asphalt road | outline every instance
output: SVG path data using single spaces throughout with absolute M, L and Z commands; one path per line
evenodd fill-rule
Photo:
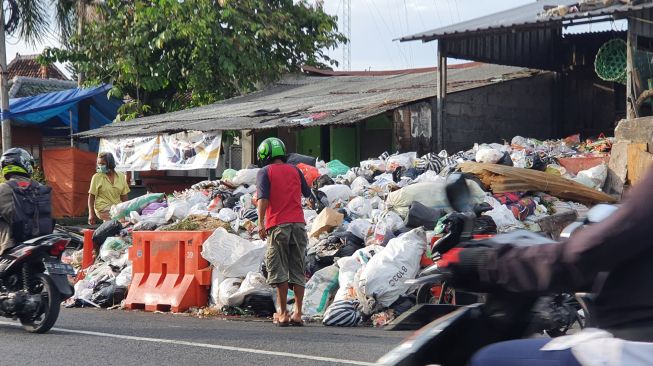
M 392 332 L 371 328 L 341 328 L 325 327 L 320 324 L 308 324 L 303 327 L 278 328 L 270 322 L 211 319 L 199 319 L 184 315 L 88 309 L 63 309 L 54 330 L 44 335 L 28 334 L 18 324 L 8 319 L 0 318 L 0 365 L 7 365 L 182 365 L 186 366 L 213 365 L 281 365 L 285 366 L 360 365 L 372 364 L 382 355 L 394 347 L 411 333 L 405 332 Z

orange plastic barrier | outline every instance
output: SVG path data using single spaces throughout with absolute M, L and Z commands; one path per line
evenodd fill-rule
M 207 306 L 209 289 L 211 282 L 211 269 L 208 262 L 200 255 L 204 242 L 213 232 L 189 232 L 133 232 L 133 245 L 129 250 L 129 257 L 132 262 L 132 280 L 126 301 L 126 309 L 143 309 L 147 311 L 163 311 L 182 312 L 192 307 Z

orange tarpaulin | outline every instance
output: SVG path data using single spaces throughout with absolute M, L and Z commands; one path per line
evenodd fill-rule
M 53 188 L 52 199 L 53 216 L 57 218 L 68 217 L 83 217 L 87 212 L 87 207 L 88 191 L 91 179 L 95 171 L 97 153 L 83 151 L 72 148 L 63 148 L 59 149 L 51 149 L 43 150 L 42 155 L 42 163 L 47 183 Z

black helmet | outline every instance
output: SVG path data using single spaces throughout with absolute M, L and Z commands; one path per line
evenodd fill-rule
M 32 176 L 34 169 L 35 162 L 30 153 L 21 148 L 11 148 L 3 153 L 0 159 L 0 164 L 2 168 L 2 174 L 7 180 L 12 175 L 18 175 L 29 178 Z

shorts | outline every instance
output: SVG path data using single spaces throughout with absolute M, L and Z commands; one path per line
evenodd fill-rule
M 307 245 L 308 239 L 304 223 L 289 223 L 276 226 L 268 230 L 268 246 L 265 258 L 265 262 L 268 273 L 268 284 L 273 285 L 283 283 L 295 284 L 301 286 L 305 286 L 305 276 L 304 272 L 305 264 L 305 252 Z

